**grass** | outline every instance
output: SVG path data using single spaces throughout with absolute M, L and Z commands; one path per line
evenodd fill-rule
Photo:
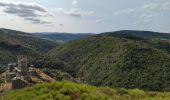
M 121 88 L 119 89 L 115 89 L 107 87 L 97 87 L 89 85 L 73 83 L 74 82 L 65 81 L 61 81 L 63 82 L 56 82 L 40 84 L 30 87 L 18 90 L 15 90 L 7 92 L 3 96 L 2 100 L 169 100 L 170 98 L 170 92 L 148 92 L 137 89 L 129 89 L 129 90 Z

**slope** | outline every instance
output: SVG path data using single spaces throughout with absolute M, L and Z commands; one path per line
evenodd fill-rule
M 146 92 L 141 90 L 135 89 L 125 90 L 127 89 L 114 89 L 105 87 L 96 87 L 88 85 L 83 84 L 79 84 L 67 81 L 62 81 L 64 82 L 58 82 L 46 83 L 23 89 L 11 91 L 4 94 L 1 94 L 1 100 L 169 100 L 170 98 L 170 93 L 166 92 L 163 93 L 159 92 Z
M 0 29 L 0 62 L 1 60 L 0 65 L 6 64 L 10 62 L 14 62 L 16 59 L 16 55 L 23 55 L 21 54 L 32 56 L 37 56 L 41 53 L 44 53 L 51 49 L 56 47 L 57 45 L 58 47 L 58 43 L 46 40 L 40 39 L 41 38 L 32 37 L 31 34 L 17 31 L 5 29 Z
M 118 38 L 107 36 L 96 36 L 86 39 L 73 41 L 66 43 L 58 48 L 54 49 L 48 53 L 48 56 L 43 61 L 50 60 L 47 67 L 51 66 L 53 67 L 57 64 L 58 68 L 68 72 L 77 77 L 79 77 L 86 83 L 99 86 L 123 87 L 126 88 L 138 88 L 148 90 L 156 90 L 163 91 L 170 90 L 170 75 L 169 77 L 170 71 L 170 58 L 168 54 L 158 49 L 153 47 L 145 42 L 133 40 L 122 38 Z
M 101 36 L 109 36 L 121 38 L 124 38 L 133 40 L 144 41 L 153 46 L 156 48 L 157 48 L 169 54 L 170 54 L 170 34 L 166 33 L 157 32 L 147 31 L 143 31 L 127 30 L 124 30 L 120 31 L 110 32 L 99 34 Z

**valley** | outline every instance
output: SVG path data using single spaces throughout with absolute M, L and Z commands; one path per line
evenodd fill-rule
M 33 36 L 38 37 L 45 39 L 50 40 L 61 42 L 69 41 L 73 40 L 86 38 L 94 35 L 95 34 L 89 33 L 82 33 L 84 34 L 80 33 L 59 33 L 55 32 L 57 33 L 53 32 L 55 33 L 51 32 L 43 32 L 41 33 L 33 33 L 32 32 Z
M 79 100 L 83 99 L 88 100 L 144 100 L 168 100 L 170 95 L 169 93 L 170 91 L 170 75 L 169 77 L 170 71 L 170 53 L 169 49 L 170 45 L 169 41 L 170 37 L 169 33 L 162 33 L 143 31 L 120 31 L 103 33 L 72 40 L 67 40 L 64 42 L 57 42 L 56 40 L 46 39 L 42 37 L 36 37 L 30 33 L 27 33 L 13 30 L 5 29 L 0 29 L 0 61 L 1 75 L 7 70 L 7 64 L 17 62 L 17 55 L 24 55 L 28 56 L 28 64 L 29 70 L 28 72 L 31 78 L 33 85 L 23 88 L 15 90 L 1 90 L 1 96 L 2 100 L 23 100 L 30 100 L 28 94 L 36 100 L 45 100 L 51 98 L 51 100 Z M 2 76 L 1 76 L 0 83 L 4 84 L 4 80 Z M 23 93 L 21 96 L 21 92 Z

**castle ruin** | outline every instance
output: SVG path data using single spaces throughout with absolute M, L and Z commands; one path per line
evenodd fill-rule
M 22 56 L 18 56 L 18 63 L 14 63 L 8 64 L 8 70 L 6 71 L 5 78 L 5 82 L 6 84 L 11 83 L 11 89 L 22 88 L 26 86 L 27 84 L 27 79 L 29 78 L 28 71 L 28 65 L 27 56 L 20 55 Z

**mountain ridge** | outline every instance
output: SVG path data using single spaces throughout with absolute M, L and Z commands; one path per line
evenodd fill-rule
M 117 37 L 122 37 L 126 38 L 127 37 L 128 38 L 129 37 L 142 39 L 146 39 L 159 38 L 170 39 L 170 34 L 168 33 L 155 32 L 151 31 L 146 31 L 132 30 L 122 30 L 118 31 L 110 32 L 105 32 L 98 35 L 105 35 Z
M 86 38 L 95 35 L 91 33 L 67 33 L 53 32 L 43 32 L 41 33 L 32 33 L 32 35 L 38 37 L 51 40 L 56 41 L 69 41 L 73 40 Z

